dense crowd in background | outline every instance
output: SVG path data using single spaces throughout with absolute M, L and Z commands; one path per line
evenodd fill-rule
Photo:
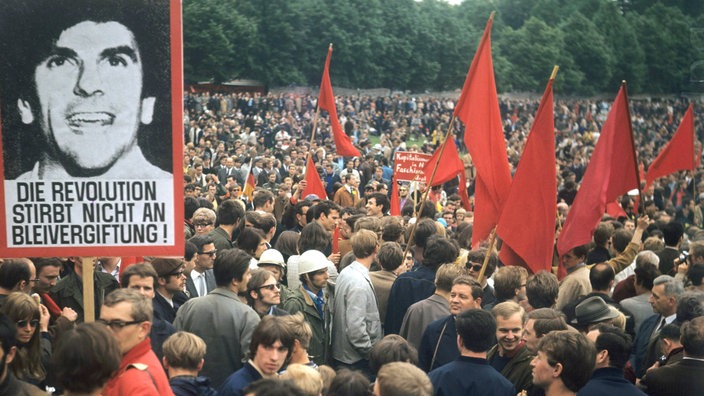
M 82 286 L 85 261 L 78 257 L 5 259 L 0 266 L 0 341 L 3 357 L 0 369 L 0 394 L 54 394 L 237 395 L 526 395 L 557 394 L 689 395 L 704 386 L 704 187 L 700 171 L 677 173 L 658 180 L 636 208 L 634 197 L 623 196 L 621 216 L 604 216 L 591 241 L 558 257 L 568 274 L 560 280 L 554 273 L 502 265 L 495 246 L 471 246 L 473 208 L 462 207 L 457 189 L 473 190 L 474 172 L 470 156 L 463 155 L 469 185 L 452 182 L 428 190 L 423 183 L 400 182 L 397 197 L 391 197 L 395 151 L 433 152 L 448 131 L 456 100 L 429 96 L 337 97 L 341 125 L 363 155 L 344 159 L 335 154 L 327 114 L 316 115 L 316 98 L 302 94 L 184 94 L 185 253 L 183 257 L 101 257 L 94 259 L 95 323 L 85 323 Z M 608 102 L 583 100 L 557 101 L 555 107 L 558 189 L 555 194 L 559 217 L 566 214 L 576 194 L 590 155 L 610 107 Z M 638 156 L 645 169 L 672 136 L 688 103 L 682 100 L 643 100 L 630 103 Z M 509 160 L 515 171 L 539 102 L 505 98 L 500 103 Z M 311 155 L 326 191 L 324 195 L 306 194 L 305 159 Z M 458 120 L 450 131 L 463 153 L 462 125 Z M 399 199 L 402 216 L 389 216 L 391 200 Z

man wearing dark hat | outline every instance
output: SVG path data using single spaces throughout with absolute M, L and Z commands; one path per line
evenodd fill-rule
M 180 305 L 174 300 L 174 296 L 183 290 L 186 282 L 186 276 L 183 261 L 179 259 L 169 258 L 157 258 L 151 262 L 158 275 L 156 291 L 153 301 L 155 318 L 162 319 L 173 324 L 178 309 Z
M 580 329 L 586 330 L 589 326 L 613 319 L 619 316 L 619 312 L 614 309 L 611 309 L 601 297 L 597 296 L 593 296 L 586 299 L 576 306 L 575 311 L 575 318 L 570 323 Z

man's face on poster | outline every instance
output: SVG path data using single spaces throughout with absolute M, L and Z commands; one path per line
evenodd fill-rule
M 36 67 L 34 74 L 40 110 L 32 114 L 29 103 L 21 99 L 18 104 L 23 123 L 34 123 L 34 114 L 38 115 L 41 128 L 49 144 L 49 155 L 53 160 L 91 172 L 109 168 L 137 143 L 137 133 L 140 122 L 148 125 L 152 120 L 155 97 L 142 98 L 143 71 L 139 52 L 133 33 L 122 24 L 115 22 L 100 23 L 85 21 L 64 30 L 57 39 L 51 54 Z

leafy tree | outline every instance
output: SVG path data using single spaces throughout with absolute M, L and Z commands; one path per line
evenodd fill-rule
M 257 27 L 253 22 L 236 11 L 235 0 L 183 0 L 184 72 L 186 81 L 192 81 L 213 80 L 217 83 L 236 77 L 251 77 L 252 63 L 252 49 L 255 42 Z
M 585 77 L 582 93 L 592 94 L 607 88 L 613 71 L 614 59 L 611 48 L 607 45 L 606 41 L 595 25 L 580 13 L 576 12 L 569 17 L 561 27 L 564 35 L 564 41 L 567 50 L 571 53 L 577 67 Z

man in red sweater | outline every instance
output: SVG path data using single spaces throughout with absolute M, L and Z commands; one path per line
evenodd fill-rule
M 101 309 L 100 322 L 104 323 L 111 330 L 118 342 L 122 356 L 119 373 L 108 382 L 103 394 L 107 396 L 134 395 L 162 395 L 173 396 L 172 391 L 165 373 L 151 347 L 149 336 L 152 323 L 153 310 L 151 301 L 133 289 L 118 289 L 107 296 Z

